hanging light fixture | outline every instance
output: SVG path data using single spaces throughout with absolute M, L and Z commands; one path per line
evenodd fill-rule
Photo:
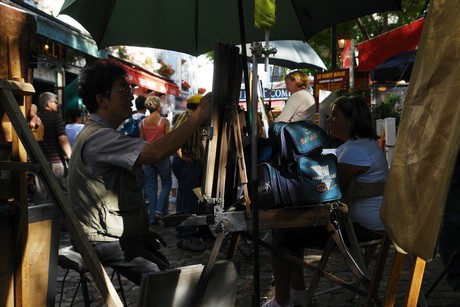
M 337 42 L 338 46 L 341 52 L 342 50 L 343 52 L 343 50 L 345 47 L 346 39 L 342 36 L 344 35 L 340 35 Z

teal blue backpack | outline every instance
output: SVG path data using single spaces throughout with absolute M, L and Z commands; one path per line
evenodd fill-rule
M 286 122 L 278 122 L 273 125 L 270 130 L 270 137 L 273 149 L 273 154 L 275 158 L 277 155 L 281 163 L 296 161 L 303 156 L 309 156 L 311 153 L 320 149 L 328 143 L 329 138 L 326 132 L 313 122 L 308 120 L 300 121 L 288 123 Z
M 258 193 L 259 207 L 263 209 L 275 207 L 311 205 L 330 202 L 338 200 L 342 197 L 337 178 L 337 160 L 335 155 L 331 154 L 321 155 L 322 149 L 328 142 L 328 136 L 321 128 L 310 121 L 303 121 L 291 123 L 274 123 L 271 135 L 274 153 L 277 157 L 278 163 L 262 163 L 258 165 Z

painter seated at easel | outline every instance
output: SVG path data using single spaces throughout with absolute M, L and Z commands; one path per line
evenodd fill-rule
M 388 174 L 388 165 L 384 154 L 377 145 L 378 138 L 373 129 L 371 113 L 368 105 L 361 96 L 343 96 L 334 101 L 331 106 L 331 115 L 328 119 L 330 134 L 344 142 L 336 151 L 339 183 L 341 191 L 347 191 L 352 181 L 371 183 L 380 182 L 385 182 Z M 307 293 L 302 268 L 272 253 L 271 258 L 275 288 L 275 296 L 263 306 L 285 306 L 302 305 L 306 300 Z M 380 208 L 382 200 L 381 196 L 355 198 L 352 203 L 348 204 L 348 214 L 353 222 L 354 228 L 358 241 L 365 241 L 380 237 L 384 227 L 380 218 Z M 271 243 L 275 246 L 289 251 L 301 259 L 303 259 L 305 247 L 313 247 L 324 246 L 329 238 L 329 234 L 326 226 L 317 226 L 304 228 L 274 229 L 271 233 Z M 345 230 L 344 232 L 345 242 L 347 242 Z
M 75 142 L 69 165 L 69 186 L 73 186 L 68 195 L 71 205 L 84 231 L 102 264 L 113 268 L 130 280 L 139 285 L 143 274 L 167 269 L 170 267 L 168 259 L 160 251 L 160 247 L 167 244 L 161 236 L 150 226 L 148 210 L 141 191 L 136 184 L 134 168 L 145 164 L 150 165 L 162 161 L 178 150 L 202 124 L 207 122 L 210 117 L 211 93 L 201 99 L 200 105 L 190 118 L 179 127 L 162 137 L 150 142 L 124 135 L 115 129 L 124 121 L 131 116 L 131 108 L 134 97 L 124 68 L 112 60 L 99 60 L 81 70 L 79 81 L 79 94 L 91 115 Z

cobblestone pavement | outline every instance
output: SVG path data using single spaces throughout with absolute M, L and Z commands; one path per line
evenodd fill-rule
M 252 255 L 252 246 L 251 242 L 240 241 L 239 248 L 233 260 L 239 262 L 241 266 L 237 283 L 236 300 L 235 306 L 247 307 L 251 306 L 254 292 L 254 259 Z M 168 244 L 167 248 L 162 248 L 162 252 L 169 258 L 173 268 L 195 264 L 207 264 L 214 240 L 210 239 L 206 241 L 210 249 L 202 253 L 184 251 L 177 248 L 175 240 L 175 229 L 161 226 L 155 226 L 156 230 L 163 235 Z M 354 297 L 349 290 L 341 288 L 333 292 L 315 297 L 314 306 L 362 306 L 364 302 L 364 297 Z M 261 247 L 259 255 L 259 274 L 260 294 L 261 298 L 273 296 L 271 287 L 272 275 L 269 260 L 269 253 Z M 428 306 L 460 306 L 459 302 L 450 289 L 444 277 L 426 301 Z M 426 291 L 443 269 L 439 256 L 426 265 L 422 289 Z M 70 306 L 79 278 L 76 272 L 70 271 L 66 279 L 61 306 Z M 128 306 L 136 306 L 140 288 L 122 277 L 123 288 L 127 299 Z M 408 278 L 408 265 L 406 262 L 399 284 L 396 306 L 402 306 L 404 293 Z M 379 289 L 379 296 L 383 298 L 391 267 L 394 251 L 390 249 L 390 254 L 386 262 L 385 273 Z M 92 283 L 89 287 L 91 306 L 105 306 L 104 302 Z M 59 305 L 62 281 L 65 273 L 64 269 L 58 267 L 56 287 L 56 306 Z M 333 255 L 328 266 L 331 270 L 344 267 L 343 261 L 340 255 Z M 71 245 L 68 232 L 61 232 L 60 241 L 60 247 Z M 320 251 L 309 250 L 307 254 L 308 261 L 314 262 L 319 259 Z M 319 291 L 335 286 L 323 278 L 319 286 Z M 75 298 L 74 306 L 83 306 L 83 298 L 80 289 Z M 312 273 L 305 269 L 306 281 L 308 285 Z M 224 258 L 224 252 L 218 255 L 218 260 Z M 107 267 L 107 272 L 111 277 L 111 269 Z M 114 284 L 117 289 L 118 284 L 115 280 Z M 222 251 L 226 251 L 224 246 Z

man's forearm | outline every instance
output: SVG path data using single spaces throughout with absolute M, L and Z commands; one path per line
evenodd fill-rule
M 147 144 L 141 152 L 141 153 L 136 164 L 149 164 L 156 163 L 165 159 L 172 155 L 190 139 L 195 131 L 199 129 L 202 123 L 199 114 L 195 113 L 182 124 L 164 136 L 152 142 Z

